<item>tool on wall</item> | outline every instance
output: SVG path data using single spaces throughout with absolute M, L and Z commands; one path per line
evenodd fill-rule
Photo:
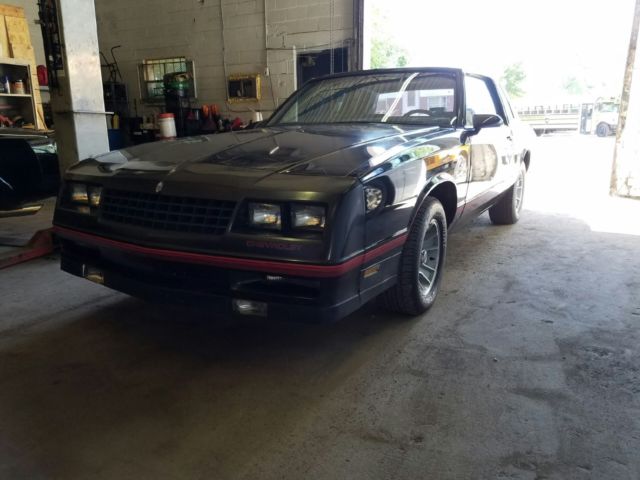
M 42 33 L 46 64 L 48 73 L 48 83 L 51 88 L 60 89 L 58 76 L 58 72 L 64 71 L 63 56 L 62 57 L 63 46 L 59 27 L 57 7 L 55 0 L 38 0 L 38 11 L 39 21 Z
M 123 79 L 115 56 L 115 50 L 121 48 L 121 45 L 117 45 L 110 49 L 111 56 L 113 61 L 111 63 L 103 53 L 104 52 L 100 52 L 101 60 L 102 58 L 103 62 L 100 67 L 108 69 L 109 73 L 108 82 L 117 83 L 122 83 Z
M 128 130 L 130 113 L 128 99 L 128 90 L 126 85 L 123 80 L 115 54 L 115 50 L 121 48 L 121 45 L 115 45 L 110 50 L 112 61 L 109 61 L 106 55 L 101 51 L 99 54 L 101 58 L 101 67 L 103 71 L 103 90 L 105 110 L 112 113 L 112 117 L 108 117 L 109 123 L 109 127 L 108 132 L 110 149 L 123 148 L 127 142 L 125 134 Z

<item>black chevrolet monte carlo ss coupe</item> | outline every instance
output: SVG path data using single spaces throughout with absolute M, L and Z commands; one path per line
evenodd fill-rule
M 135 296 L 157 300 L 175 300 L 231 313 L 304 321 L 330 321 L 343 317 L 379 295 L 390 309 L 410 315 L 422 314 L 435 302 L 444 270 L 448 231 L 488 209 L 494 224 L 513 224 L 521 213 L 526 171 L 530 161 L 530 132 L 524 130 L 499 86 L 491 78 L 445 67 L 364 71 L 325 77 L 309 82 L 289 98 L 261 128 L 137 146 L 79 162 L 66 173 L 55 213 L 55 230 L 61 241 L 63 270 Z

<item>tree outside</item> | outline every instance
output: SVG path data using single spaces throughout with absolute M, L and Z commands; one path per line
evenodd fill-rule
M 409 55 L 407 49 L 401 46 L 394 38 L 390 29 L 389 12 L 381 8 L 381 5 L 376 5 L 372 12 L 373 16 L 373 31 L 375 36 L 372 38 L 370 46 L 371 50 L 371 68 L 382 68 L 403 67 L 408 65 L 409 61 Z
M 582 82 L 575 76 L 568 76 L 564 81 L 562 87 L 565 92 L 571 95 L 580 95 L 584 93 L 584 88 Z
M 523 69 L 521 62 L 517 62 L 506 67 L 501 78 L 502 84 L 511 97 L 516 98 L 520 98 L 524 96 L 525 92 L 522 87 L 522 85 L 526 78 L 526 74 Z
M 371 68 L 405 67 L 408 63 L 408 55 L 406 50 L 400 47 L 387 37 L 388 38 L 376 38 L 371 43 Z

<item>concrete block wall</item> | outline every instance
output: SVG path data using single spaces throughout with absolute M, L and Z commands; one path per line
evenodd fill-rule
M 100 48 L 110 59 L 109 51 L 113 46 L 121 45 L 116 54 L 124 80 L 128 87 L 132 110 L 135 98 L 139 115 L 157 113 L 158 109 L 145 107 L 140 104 L 137 66 L 144 59 L 166 58 L 176 56 L 184 56 L 195 62 L 199 104 L 216 104 L 231 115 L 249 119 L 253 110 L 263 111 L 267 115 L 296 89 L 296 53 L 351 45 L 353 36 L 353 0 L 95 0 Z M 257 103 L 226 104 L 226 76 L 235 73 L 260 73 L 262 77 L 262 100 Z
M 354 0 L 266 0 L 267 44 L 267 61 L 271 75 L 270 81 L 273 86 L 273 94 L 277 104 L 287 98 L 289 94 L 295 90 L 296 82 L 296 55 L 301 52 L 322 50 L 341 47 L 347 45 L 352 47 L 354 34 L 353 30 Z

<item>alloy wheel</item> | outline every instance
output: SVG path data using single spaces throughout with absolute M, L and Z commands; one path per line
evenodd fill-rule
M 441 237 L 441 227 L 436 219 L 432 219 L 428 227 L 422 242 L 419 261 L 418 278 L 421 292 L 423 296 L 427 296 L 432 290 L 436 284 L 439 272 L 440 260 L 442 246 Z
M 517 181 L 514 187 L 514 193 L 515 211 L 520 212 L 523 203 L 524 189 L 524 174 L 521 173 L 519 176 Z

